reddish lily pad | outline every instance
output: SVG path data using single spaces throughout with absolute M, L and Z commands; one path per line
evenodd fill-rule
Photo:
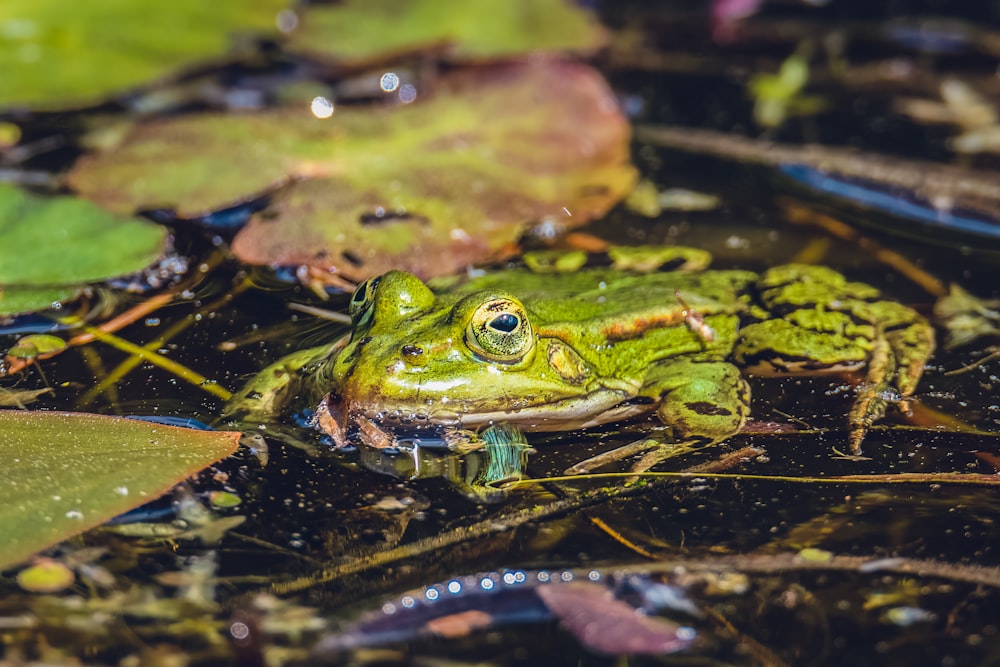
M 165 77 L 201 61 L 220 58 L 232 47 L 235 32 L 277 33 L 277 14 L 289 5 L 289 0 L 242 0 L 238 2 L 207 2 L 203 0 L 172 0 L 168 2 L 137 2 L 133 0 L 86 0 L 78 3 L 61 0 L 3 0 L 0 9 L 0 107 L 27 107 L 39 109 L 57 109 L 96 103 L 109 96 Z
M 17 564 L 38 551 L 158 497 L 185 478 L 235 452 L 241 433 L 204 431 L 167 426 L 136 420 L 88 414 L 1 410 L 0 415 L 0 455 L 4 462 L 4 482 L 0 486 L 0 569 Z
M 477 61 L 510 57 L 532 52 L 591 52 L 605 44 L 605 33 L 593 15 L 570 0 L 467 0 L 457 3 L 452 0 L 344 0 L 335 4 L 312 6 L 304 14 L 285 48 L 312 56 L 357 65 L 426 50 L 443 50 L 446 57 L 454 61 Z
M 432 95 L 406 106 L 338 109 L 329 119 L 318 119 L 298 108 L 236 117 L 208 114 L 141 125 L 119 149 L 81 159 L 69 176 L 71 184 L 86 196 L 118 212 L 169 205 L 183 217 L 193 217 L 239 203 L 286 184 L 270 208 L 257 215 L 237 236 L 232 247 L 240 259 L 255 264 L 307 265 L 320 270 L 335 269 L 350 279 L 361 279 L 392 268 L 404 268 L 425 277 L 449 273 L 470 263 L 503 256 L 528 226 L 546 221 L 563 230 L 602 215 L 632 188 L 636 175 L 629 158 L 629 127 L 601 76 L 587 65 L 542 59 L 523 63 L 461 71 L 439 82 Z

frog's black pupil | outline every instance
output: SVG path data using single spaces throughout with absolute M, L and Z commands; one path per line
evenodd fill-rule
M 519 320 L 517 316 L 507 313 L 496 316 L 489 324 L 490 327 L 500 332 L 509 333 L 513 332 L 519 326 Z

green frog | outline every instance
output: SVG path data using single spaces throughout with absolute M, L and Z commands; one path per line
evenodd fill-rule
M 295 400 L 319 407 L 316 423 L 340 446 L 354 440 L 379 448 L 396 446 L 398 433 L 444 432 L 460 443 L 464 434 L 495 424 L 509 424 L 525 432 L 576 430 L 655 414 L 662 426 L 657 435 L 575 466 L 578 473 L 633 454 L 642 454 L 632 469 L 645 470 L 678 453 L 724 440 L 741 431 L 750 413 L 750 390 L 742 374 L 865 372 L 848 419 L 848 444 L 856 456 L 867 428 L 893 404 L 901 405 L 912 394 L 935 344 L 933 328 L 911 308 L 882 298 L 876 289 L 821 266 L 788 264 L 758 274 L 737 269 L 636 273 L 610 268 L 584 268 L 568 274 L 539 274 L 520 267 L 429 286 L 412 274 L 394 270 L 360 284 L 350 300 L 351 333 L 332 345 L 301 351 L 267 368 L 232 401 L 227 411 L 248 421 L 272 419 Z

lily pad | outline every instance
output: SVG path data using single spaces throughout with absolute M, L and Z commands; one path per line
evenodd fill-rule
M 309 7 L 285 48 L 315 57 L 332 59 L 339 63 L 358 65 L 431 49 L 440 50 L 452 61 L 478 61 L 511 57 L 530 52 L 591 52 L 605 44 L 605 32 L 592 14 L 568 0 L 469 0 L 458 3 L 448 0 L 346 0 L 333 5 Z
M 0 284 L 0 315 L 21 313 L 47 308 L 54 303 L 72 299 L 84 285 L 135 272 L 156 261 L 163 252 L 167 234 L 165 228 L 140 220 L 114 215 L 83 199 L 65 196 L 46 198 L 34 197 L 11 185 L 0 183 Z
M 0 285 L 0 315 L 11 315 L 41 311 L 75 298 L 82 288 L 77 286 L 58 288 L 25 288 Z
M 409 105 L 338 109 L 329 119 L 317 119 L 302 108 L 238 116 L 203 114 L 139 126 L 119 149 L 81 159 L 69 175 L 70 183 L 84 195 L 115 211 L 129 212 L 148 207 L 173 207 L 181 217 L 196 217 L 251 199 L 287 183 L 268 209 L 256 215 L 237 236 L 232 247 L 240 259 L 255 264 L 307 265 L 322 270 L 335 269 L 350 279 L 361 279 L 397 267 L 425 276 L 447 274 L 470 263 L 505 255 L 528 225 L 547 221 L 559 230 L 576 226 L 602 215 L 632 188 L 636 175 L 629 158 L 629 127 L 601 75 L 586 65 L 546 59 L 458 72 L 438 82 L 432 94 Z
M 275 33 L 277 14 L 289 5 L 289 0 L 243 0 L 239 2 L 206 2 L 202 0 L 173 0 L 169 2 L 136 2 L 132 0 L 88 0 L 84 2 L 66 2 L 62 0 L 3 0 L 0 11 L 0 107 L 24 107 L 49 110 L 97 103 L 112 95 L 163 78 L 202 61 L 222 58 L 231 47 L 235 32 Z
M 78 413 L 33 412 L 5 410 L 0 411 L 0 454 L 4 462 L 4 481 L 0 489 L 0 569 L 17 564 L 40 550 L 158 497 L 187 477 L 236 451 L 240 433 L 191 430 L 129 419 Z

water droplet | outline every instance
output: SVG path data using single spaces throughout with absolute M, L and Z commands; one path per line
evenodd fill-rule
M 323 119 L 331 117 L 334 112 L 334 104 L 326 98 L 322 96 L 317 96 L 311 101 L 310 110 L 316 118 Z
M 279 12 L 276 17 L 276 25 L 279 31 L 286 34 L 292 31 L 297 27 L 298 21 L 298 16 L 293 10 L 286 9 Z
M 393 92 L 398 88 L 400 81 L 399 76 L 392 72 L 388 72 L 383 74 L 380 80 L 380 87 L 385 92 Z
M 399 99 L 402 103 L 407 104 L 412 103 L 417 98 L 417 90 L 412 84 L 404 84 L 399 91 Z

